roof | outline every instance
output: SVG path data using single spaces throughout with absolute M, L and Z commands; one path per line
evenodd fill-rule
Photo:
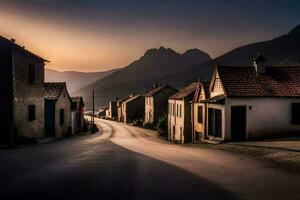
M 147 97 L 148 97 L 152 96 L 156 94 L 164 89 L 170 87 L 168 88 L 172 88 L 172 87 L 166 84 L 167 85 L 163 85 L 156 88 L 152 90 L 146 94 L 144 95 Z M 174 87 L 173 89 L 175 90 Z
M 60 96 L 65 88 L 66 88 L 66 83 L 64 82 L 46 82 L 45 84 L 44 82 L 45 99 L 50 100 L 57 100 Z
M 193 102 L 198 102 L 199 100 L 200 95 L 201 93 L 201 89 L 204 88 L 205 96 L 205 98 L 209 98 L 210 94 L 209 96 L 209 92 L 210 82 L 198 82 L 197 86 L 193 100 Z
M 189 85 L 180 90 L 178 91 L 180 92 L 178 92 L 168 98 L 171 99 L 182 99 L 194 93 L 197 87 L 198 83 L 199 82 L 194 82 Z
M 143 95 L 133 95 L 135 96 L 130 96 L 129 98 L 122 102 L 123 103 L 127 103 L 136 99 L 142 96 Z
M 21 51 L 28 55 L 33 57 L 44 62 L 51 62 L 33 53 L 28 50 L 24 49 L 26 48 L 19 45 L 13 41 L 6 38 L 0 35 L 0 40 L 2 40 L 12 45 L 12 47 L 16 48 L 16 49 Z
M 257 74 L 254 67 L 239 67 L 217 66 L 218 73 L 226 94 L 229 97 L 300 97 L 300 66 L 273 67 L 266 67 L 266 72 L 262 74 Z
M 79 96 L 75 97 L 71 97 L 72 101 L 73 102 L 77 104 L 82 104 L 80 105 L 84 106 L 83 97 Z
M 201 102 L 208 103 L 223 104 L 225 103 L 225 96 L 223 95 L 217 95 L 219 96 L 215 96 L 211 98 L 201 101 Z

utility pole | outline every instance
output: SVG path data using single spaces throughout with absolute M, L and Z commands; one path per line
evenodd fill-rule
M 93 92 L 92 99 L 93 97 L 92 102 L 92 120 L 91 133 L 94 133 L 94 116 L 95 112 L 94 105 L 94 97 L 95 99 L 94 89 Z

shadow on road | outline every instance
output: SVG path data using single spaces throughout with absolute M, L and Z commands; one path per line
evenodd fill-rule
M 107 140 L 96 143 L 89 143 L 88 140 L 96 136 L 92 135 L 48 144 L 23 148 L 0 152 L 0 188 L 1 199 L 143 199 L 236 199 L 233 195 L 216 185 L 179 168 L 140 154 L 132 152 Z

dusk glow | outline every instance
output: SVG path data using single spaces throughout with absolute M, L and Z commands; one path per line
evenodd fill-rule
M 235 1 L 229 5 L 226 1 L 183 1 L 153 1 L 93 1 L 73 1 L 63 0 L 59 1 L 15 0 L 2 0 L 0 4 L 0 34 L 8 38 L 15 38 L 18 43 L 46 58 L 51 61 L 47 66 L 56 70 L 99 71 L 126 66 L 144 53 L 146 49 L 162 46 L 169 47 L 179 52 L 183 52 L 190 48 L 198 48 L 208 53 L 214 58 L 238 46 L 275 37 L 283 34 L 297 24 L 300 17 L 299 11 L 300 7 L 299 1 L 265 1 Z

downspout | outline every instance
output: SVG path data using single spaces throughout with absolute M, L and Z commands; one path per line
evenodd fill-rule
M 195 130 L 194 125 L 194 105 L 192 100 L 191 103 L 191 117 L 192 131 L 192 142 L 195 142 L 195 138 L 194 133 L 195 135 L 194 128 Z

